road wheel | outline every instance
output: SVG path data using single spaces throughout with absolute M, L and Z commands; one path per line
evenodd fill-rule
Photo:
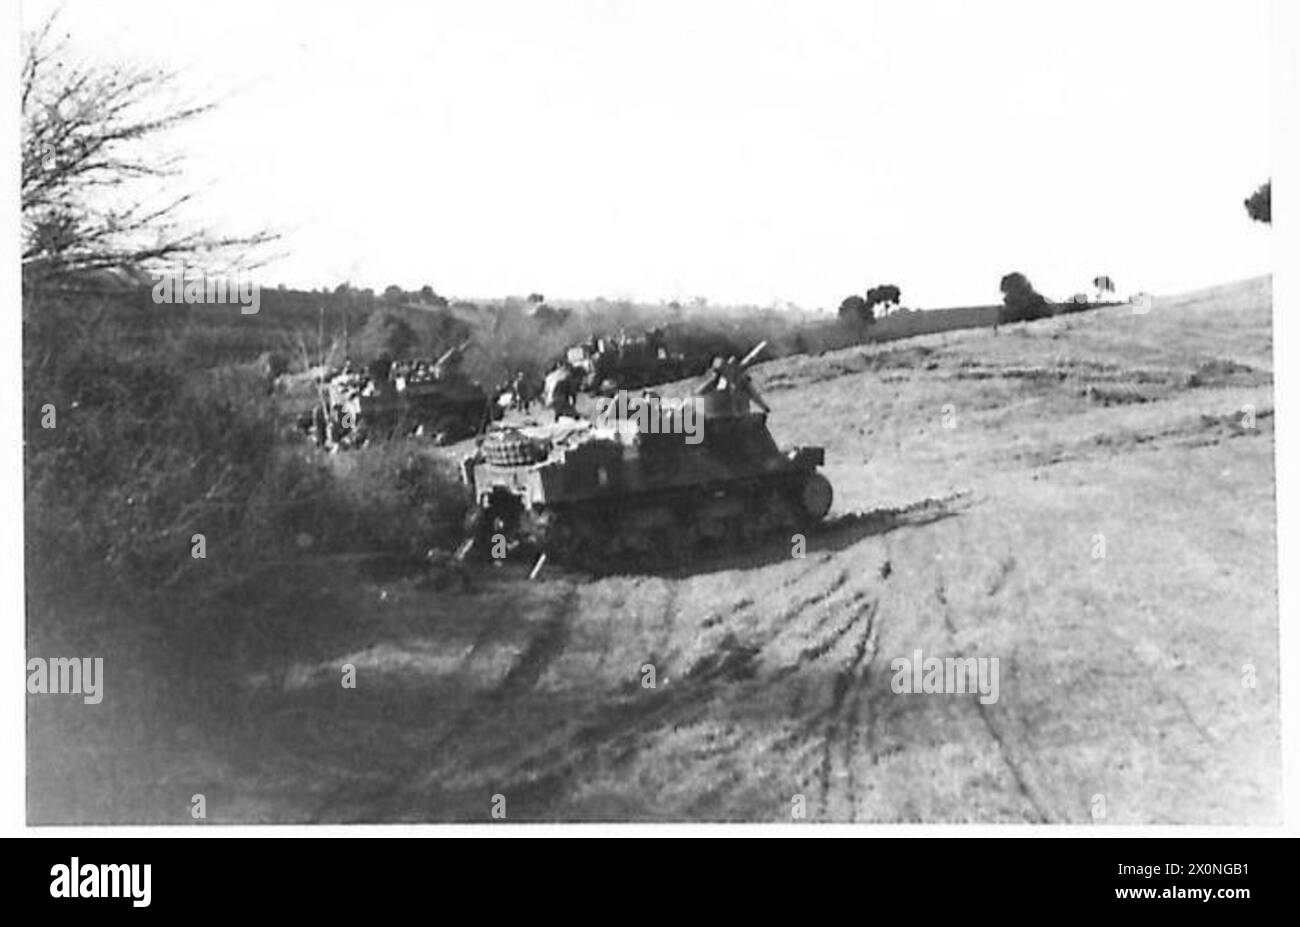
M 824 518 L 829 511 L 833 500 L 833 493 L 831 485 L 827 479 L 819 474 L 813 473 L 805 480 L 800 492 L 800 502 L 804 513 L 811 519 L 815 521 Z

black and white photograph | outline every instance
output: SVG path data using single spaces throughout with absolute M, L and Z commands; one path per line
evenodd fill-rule
M 26 828 L 219 828 L 409 831 L 621 827 L 920 830 L 1284 828 L 1284 612 L 1279 603 L 1279 485 L 1297 470 L 1278 455 L 1275 368 L 1273 183 L 1279 110 L 1297 104 L 1273 92 L 1281 3 L 634 0 L 24 1 L 12 18 L 15 204 L 11 362 L 14 464 L 6 539 L 23 654 L 22 728 L 10 738 Z

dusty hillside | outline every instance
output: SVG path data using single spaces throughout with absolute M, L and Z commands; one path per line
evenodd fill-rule
M 531 583 L 517 564 L 473 575 L 471 591 L 438 590 L 337 562 L 322 562 L 317 634 L 309 645 L 250 654 L 212 671 L 221 713 L 166 721 L 172 733 L 116 731 L 112 806 L 101 801 L 93 781 L 76 779 L 79 803 L 53 802 L 85 820 L 133 816 L 182 822 L 192 793 L 205 793 L 209 822 L 487 820 L 503 795 L 506 819 L 790 819 L 793 807 L 817 821 L 1268 822 L 1280 814 L 1270 283 L 1259 280 L 1157 302 L 1141 316 L 1126 306 L 1002 329 L 959 332 L 770 363 L 756 368 L 778 442 L 824 444 L 837 499 L 830 523 L 797 559 L 786 542 L 696 565 L 686 574 L 594 577 L 552 569 Z M 890 662 L 914 654 L 998 658 L 1000 697 L 986 705 L 975 695 L 895 694 Z M 356 667 L 356 689 L 340 686 L 343 664 Z M 33 817 L 43 808 L 41 784 L 33 785 Z

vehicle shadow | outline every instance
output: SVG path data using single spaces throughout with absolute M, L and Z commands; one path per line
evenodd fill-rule
M 920 527 L 960 515 L 972 504 L 968 493 L 952 497 L 924 501 L 915 505 L 839 514 L 816 526 L 805 538 L 804 555 L 838 552 L 849 548 L 868 538 L 884 535 L 902 528 Z M 594 577 L 621 575 L 680 578 L 725 571 L 758 569 L 791 560 L 793 539 L 777 536 L 760 542 L 744 550 L 709 552 L 691 552 L 672 563 L 641 566 L 634 562 L 612 563 L 609 569 L 590 569 L 585 572 Z

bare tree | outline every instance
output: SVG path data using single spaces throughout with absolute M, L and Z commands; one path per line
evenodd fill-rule
M 161 153 L 156 137 L 211 110 L 214 104 L 176 102 L 175 73 L 127 66 L 77 63 L 55 33 L 55 15 L 24 38 L 21 96 L 22 137 L 20 202 L 23 233 L 22 263 L 25 279 L 46 278 L 102 269 L 146 269 L 168 260 L 209 258 L 269 242 L 277 236 L 267 231 L 223 237 L 204 230 L 183 228 L 179 211 L 193 196 L 189 193 L 165 193 L 166 179 L 177 175 L 179 158 Z

